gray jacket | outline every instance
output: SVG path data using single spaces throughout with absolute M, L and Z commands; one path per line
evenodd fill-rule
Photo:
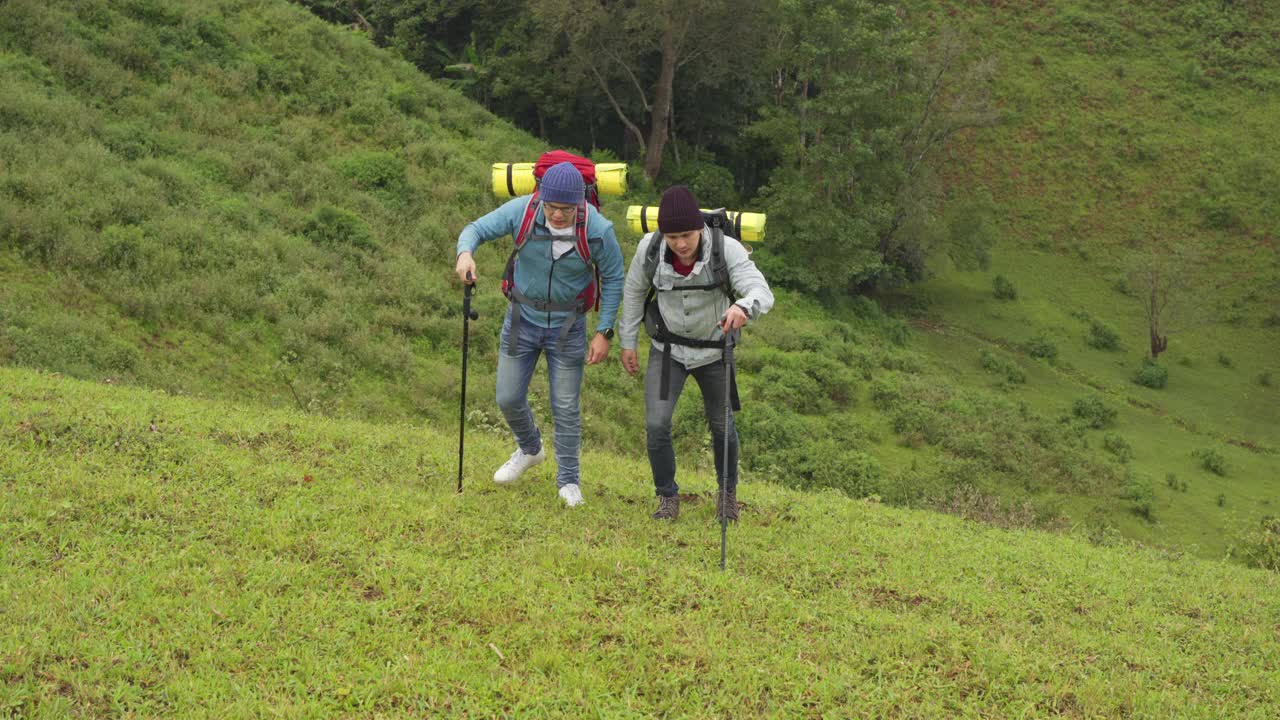
M 659 292 L 657 301 L 665 323 L 673 334 L 696 339 L 719 340 L 723 335 L 717 324 L 729 308 L 729 299 L 720 291 L 693 290 L 686 292 Z M 736 301 L 753 321 L 770 310 L 774 303 L 774 297 L 766 281 L 741 243 L 727 235 L 724 239 L 724 252 L 733 290 L 741 298 Z M 620 345 L 623 350 L 637 349 L 639 328 L 643 321 L 644 301 L 650 286 L 650 279 L 644 276 L 644 256 L 655 233 L 648 233 L 640 242 L 629 268 L 623 288 L 623 309 L 618 326 Z M 710 265 L 710 230 L 704 226 L 700 256 L 688 278 L 677 274 L 668 259 L 669 249 L 663 247 L 652 284 L 660 290 L 709 284 L 715 281 Z M 701 348 L 671 345 L 672 358 L 690 369 L 719 360 L 722 352 L 716 348 Z M 662 349 L 655 342 L 652 347 Z

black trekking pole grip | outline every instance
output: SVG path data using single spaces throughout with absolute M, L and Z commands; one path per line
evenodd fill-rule
M 462 493 L 465 422 L 465 404 L 469 343 L 469 321 L 478 319 L 478 313 L 471 309 L 471 302 L 474 285 L 472 274 L 468 271 L 466 275 L 466 282 L 464 286 L 463 315 L 462 360 L 461 390 L 460 395 L 459 446 L 459 459 L 457 485 L 457 493 Z

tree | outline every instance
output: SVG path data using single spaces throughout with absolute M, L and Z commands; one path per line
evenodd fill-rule
M 1173 242 L 1158 244 L 1153 242 L 1145 249 L 1131 256 L 1125 278 L 1127 288 L 1139 303 L 1147 323 L 1151 358 L 1155 359 L 1168 348 L 1168 334 L 1185 330 L 1197 323 L 1204 305 L 1197 300 L 1203 295 L 1196 290 L 1196 255 L 1187 245 Z
M 561 34 L 568 46 L 568 55 L 557 74 L 568 81 L 581 76 L 595 84 L 644 157 L 644 172 L 651 181 L 660 173 L 666 146 L 671 137 L 678 77 L 688 73 L 693 81 L 683 84 L 694 95 L 703 81 L 711 82 L 744 58 L 738 43 L 749 43 L 761 30 L 763 0 L 743 0 L 731 3 L 720 0 L 638 0 L 629 3 L 558 0 L 530 0 L 529 7 L 536 24 L 548 33 Z
M 772 224 L 786 229 L 787 243 L 780 251 L 783 261 L 771 265 L 770 272 L 802 288 L 850 291 L 882 271 L 884 259 L 878 244 L 895 217 L 897 195 L 906 175 L 899 143 L 916 102 L 905 79 L 915 72 L 916 37 L 906 29 L 895 6 L 870 0 L 783 0 L 774 40 L 766 49 L 770 54 L 771 103 L 747 132 L 782 158 L 761 193 Z

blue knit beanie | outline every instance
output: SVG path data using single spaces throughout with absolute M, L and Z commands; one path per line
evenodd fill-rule
M 571 162 L 561 162 L 548 169 L 541 178 L 540 189 L 542 201 L 547 202 L 578 205 L 583 202 L 585 195 L 584 180 L 577 168 Z

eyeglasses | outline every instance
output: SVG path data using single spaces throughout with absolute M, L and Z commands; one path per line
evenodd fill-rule
M 556 206 L 548 204 L 544 204 L 544 212 L 549 215 L 554 214 L 562 216 L 574 214 L 578 210 L 577 206 Z

